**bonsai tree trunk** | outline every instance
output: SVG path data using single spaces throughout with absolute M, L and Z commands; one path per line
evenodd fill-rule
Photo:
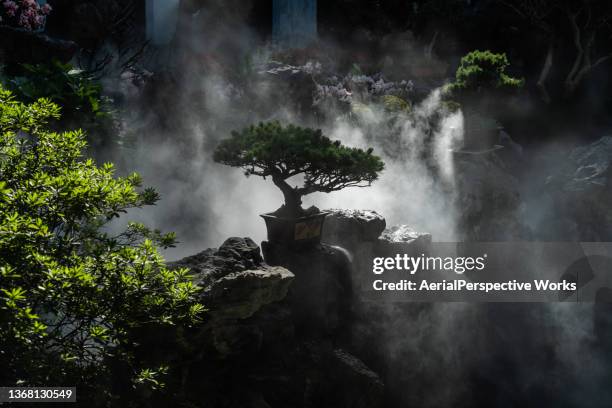
M 272 178 L 275 185 L 280 189 L 283 194 L 285 202 L 285 207 L 286 215 L 291 216 L 299 216 L 303 211 L 301 206 L 302 202 L 301 200 L 301 196 L 296 189 L 292 188 L 282 177 L 277 176 L 273 176 Z

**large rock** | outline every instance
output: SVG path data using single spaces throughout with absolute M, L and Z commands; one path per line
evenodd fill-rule
M 569 156 L 569 167 L 566 179 L 563 186 L 563 190 L 569 193 L 587 194 L 594 198 L 592 195 L 604 195 L 607 199 L 612 193 L 612 150 L 612 136 L 605 136 L 592 144 L 574 149 Z
M 305 336 L 310 337 L 322 336 L 341 337 L 345 336 L 351 320 L 352 288 L 352 271 L 350 259 L 346 252 L 342 249 L 324 244 L 307 248 L 293 248 L 264 241 L 262 245 L 266 262 L 272 265 L 278 265 L 290 269 L 295 275 L 295 281 L 291 288 L 287 299 L 292 309 L 297 330 Z
M 237 407 L 334 406 L 352 408 L 383 407 L 383 382 L 362 360 L 337 346 L 340 341 L 333 331 L 338 325 L 340 307 L 337 302 L 350 300 L 341 280 L 348 271 L 343 251 L 327 246 L 290 254 L 286 248 L 267 246 L 267 257 L 273 252 L 269 262 L 277 261 L 296 271 L 296 276 L 281 266 L 270 266 L 264 262 L 256 244 L 248 238 L 230 238 L 218 249 L 210 249 L 177 262 L 171 266 L 190 268 L 198 283 L 204 287 L 202 301 L 210 310 L 203 324 L 192 331 L 164 337 L 179 338 L 179 346 L 163 343 L 155 349 L 179 354 L 175 358 L 183 363 L 182 379 L 187 399 L 200 402 L 203 394 L 209 407 Z M 325 330 L 304 332 L 293 327 L 302 328 L 307 319 L 319 326 L 324 321 Z M 165 332 L 157 334 L 154 338 L 163 337 Z
M 519 214 L 521 201 L 518 180 L 509 173 L 494 151 L 478 154 L 456 154 L 455 159 L 456 185 L 456 207 L 458 211 L 458 226 L 464 240 L 473 241 L 500 241 L 526 239 L 530 237 L 529 231 L 522 225 Z
M 346 240 L 352 240 L 358 242 L 372 242 L 377 240 L 385 229 L 386 225 L 386 221 L 381 215 L 374 211 L 366 210 L 346 210 L 332 209 L 324 211 L 331 212 L 325 219 L 322 241 L 334 244 L 346 245 Z
M 418 232 L 406 225 L 397 225 L 383 231 L 379 239 L 379 243 L 388 245 L 399 244 L 408 244 L 420 248 L 426 248 L 431 244 L 432 238 L 431 234 Z
M 189 268 L 196 282 L 204 288 L 201 295 L 201 301 L 209 310 L 206 324 L 203 329 L 207 339 L 211 341 L 211 348 L 222 357 L 234 354 L 256 351 L 258 342 L 252 339 L 260 339 L 263 334 L 258 326 L 243 321 L 250 318 L 266 306 L 284 299 L 295 276 L 283 267 L 271 267 L 264 263 L 258 246 L 249 238 L 230 238 L 224 242 L 218 250 L 208 249 L 196 255 L 185 258 L 170 265 L 174 267 L 184 267 Z
M 352 264 L 351 283 L 358 297 L 361 290 L 367 290 L 371 287 L 372 269 L 372 261 L 374 257 L 392 257 L 399 253 L 417 256 L 428 251 L 431 244 L 432 238 L 430 234 L 418 232 L 406 225 L 399 225 L 386 228 L 386 222 L 383 216 L 372 210 L 342 210 L 332 209 L 326 218 L 324 226 L 322 239 L 325 243 L 341 247 L 349 252 Z
M 546 225 L 542 229 L 547 226 L 556 236 L 550 237 L 557 239 L 589 241 L 608 241 L 612 239 L 612 214 L 610 210 L 612 203 L 612 136 L 606 136 L 591 144 L 576 148 L 572 151 L 561 169 L 548 178 L 542 192 L 548 195 L 549 202 L 553 203 L 550 214 L 545 220 Z

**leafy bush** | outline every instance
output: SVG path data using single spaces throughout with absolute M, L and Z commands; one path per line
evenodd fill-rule
M 62 106 L 62 118 L 58 128 L 71 128 L 78 127 L 84 129 L 88 137 L 89 144 L 93 146 L 97 154 L 103 148 L 117 144 L 116 136 L 117 132 L 111 112 L 110 101 L 102 95 L 102 87 L 91 75 L 84 71 L 77 69 L 70 64 L 65 64 L 58 61 L 53 61 L 47 64 L 22 64 L 22 72 L 14 76 L 3 76 L 2 81 L 6 86 L 21 102 L 32 103 L 41 98 L 46 98 Z
M 219 144 L 213 156 L 216 162 L 244 169 L 246 176 L 254 175 L 272 178 L 273 183 L 282 191 L 285 199 L 285 205 L 278 214 L 289 216 L 299 216 L 305 212 L 301 207 L 301 197 L 318 191 L 327 193 L 349 187 L 367 187 L 378 178 L 378 174 L 383 170 L 384 164 L 380 158 L 372 154 L 372 149 L 364 150 L 341 145 L 339 141 L 332 141 L 317 130 L 290 125 L 284 127 L 278 122 L 267 122 L 238 131 L 232 132 L 232 136 Z M 304 175 L 303 187 L 291 187 L 286 180 L 297 175 Z
M 412 111 L 412 107 L 410 103 L 404 99 L 397 96 L 391 95 L 385 95 L 382 99 L 383 105 L 386 111 L 392 113 L 409 113 Z
M 154 324 L 166 327 L 179 323 L 190 324 L 195 322 L 204 308 L 195 301 L 198 290 L 186 270 L 168 270 L 157 250 L 158 246 L 166 247 L 174 244 L 174 235 L 150 230 L 139 224 L 132 224 L 121 234 L 114 236 L 102 231 L 101 227 L 127 210 L 154 204 L 159 197 L 153 189 L 138 190 L 142 179 L 136 174 L 126 177 L 115 177 L 112 164 L 98 166 L 81 155 L 86 143 L 83 131 L 57 133 L 48 130 L 48 120 L 59 118 L 59 107 L 45 98 L 28 105 L 17 101 L 10 92 L 0 87 L 0 344 L 1 384 L 47 385 L 52 384 L 76 384 L 87 389 L 108 386 L 113 364 L 119 361 L 137 383 L 157 384 L 153 374 L 165 372 L 163 368 L 150 367 L 135 358 L 135 353 L 142 347 L 133 340 L 135 331 Z
M 506 68 L 510 65 L 506 54 L 498 54 L 488 51 L 473 51 L 463 57 L 460 65 L 456 72 L 455 80 L 450 87 L 453 94 L 459 97 L 494 90 L 508 91 L 520 88 L 524 85 L 524 80 L 511 77 L 506 73 Z
M 26 102 L 32 102 L 42 98 L 48 98 L 62 106 L 66 114 L 73 115 L 77 113 L 100 118 L 109 114 L 105 108 L 105 101 L 101 94 L 102 88 L 92 77 L 83 71 L 75 68 L 70 64 L 65 64 L 58 61 L 54 61 L 48 64 L 23 65 L 24 74 L 8 80 L 8 86 L 18 98 Z

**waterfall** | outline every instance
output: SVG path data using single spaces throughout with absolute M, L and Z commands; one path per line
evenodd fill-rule
M 305 47 L 317 39 L 317 0 L 273 0 L 273 37 L 275 42 L 282 46 L 290 48 L 296 48 Z
M 177 25 L 179 10 L 180 0 L 146 0 L 146 35 L 151 44 L 157 46 L 161 46 L 169 44 L 175 33 Z

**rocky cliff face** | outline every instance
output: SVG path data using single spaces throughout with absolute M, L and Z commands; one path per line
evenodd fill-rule
M 431 312 L 431 305 L 412 303 L 388 303 L 380 301 L 372 301 L 367 298 L 367 291 L 371 291 L 372 277 L 372 258 L 377 257 L 392 257 L 399 253 L 418 256 L 429 251 L 432 240 L 431 234 L 416 231 L 407 225 L 395 225 L 387 228 L 385 218 L 374 211 L 338 210 L 326 210 L 332 213 L 327 217 L 322 241 L 345 248 L 352 258 L 352 284 L 354 288 L 352 307 L 353 320 L 350 329 L 350 350 L 361 358 L 380 375 L 385 385 L 385 393 L 384 406 L 405 406 L 416 398 L 408 399 L 407 395 L 415 395 L 416 389 L 405 386 L 412 383 L 411 367 L 422 363 L 414 352 L 414 346 L 405 334 L 413 330 L 412 322 L 418 322 Z
M 533 231 L 534 238 L 544 241 L 581 241 L 585 242 L 608 241 L 612 240 L 612 217 L 609 209 L 612 204 L 612 136 L 606 136 L 589 144 L 573 148 L 562 145 L 546 148 L 535 154 L 522 180 L 525 222 Z
M 568 238 L 586 241 L 608 241 L 612 239 L 612 214 L 610 210 L 612 203 L 612 136 L 606 136 L 591 144 L 579 147 L 572 150 L 562 169 L 547 180 L 545 191 L 557 205 L 557 217 L 549 222 L 562 229 Z
M 431 240 L 431 234 L 418 232 L 406 225 L 399 225 L 386 228 L 386 222 L 383 216 L 374 211 L 364 210 L 346 210 L 330 209 L 330 214 L 326 218 L 322 240 L 326 243 L 344 248 L 349 252 L 353 267 L 352 284 L 356 291 L 370 289 L 372 268 L 371 262 L 374 257 L 383 257 L 394 256 L 398 253 L 417 255 L 428 251 Z
M 464 240 L 485 242 L 529 239 L 530 235 L 528 230 L 522 223 L 520 215 L 521 207 L 521 199 L 518 179 L 511 174 L 506 165 L 495 152 L 479 154 L 457 154 L 455 158 L 456 188 L 456 205 L 459 214 L 458 221 L 458 228 Z
M 176 357 L 183 369 L 176 384 L 184 401 L 195 406 L 218 407 L 380 407 L 383 399 L 383 384 L 380 378 L 357 357 L 344 348 L 335 329 L 340 306 L 334 300 L 332 280 L 318 278 L 327 276 L 324 267 L 329 271 L 342 264 L 324 265 L 331 260 L 342 261 L 334 250 L 320 253 L 320 262 L 310 262 L 310 272 L 315 279 L 302 278 L 281 266 L 269 266 L 262 258 L 259 247 L 249 238 L 229 238 L 219 249 L 209 249 L 174 263 L 173 267 L 188 267 L 195 275 L 196 281 L 203 287 L 202 302 L 210 309 L 204 324 L 190 332 L 165 336 L 180 339 L 174 347 L 165 344 L 158 349 L 175 350 Z M 329 330 L 305 331 L 306 323 L 324 317 L 315 327 L 333 328 Z M 306 295 L 315 301 L 301 304 Z

